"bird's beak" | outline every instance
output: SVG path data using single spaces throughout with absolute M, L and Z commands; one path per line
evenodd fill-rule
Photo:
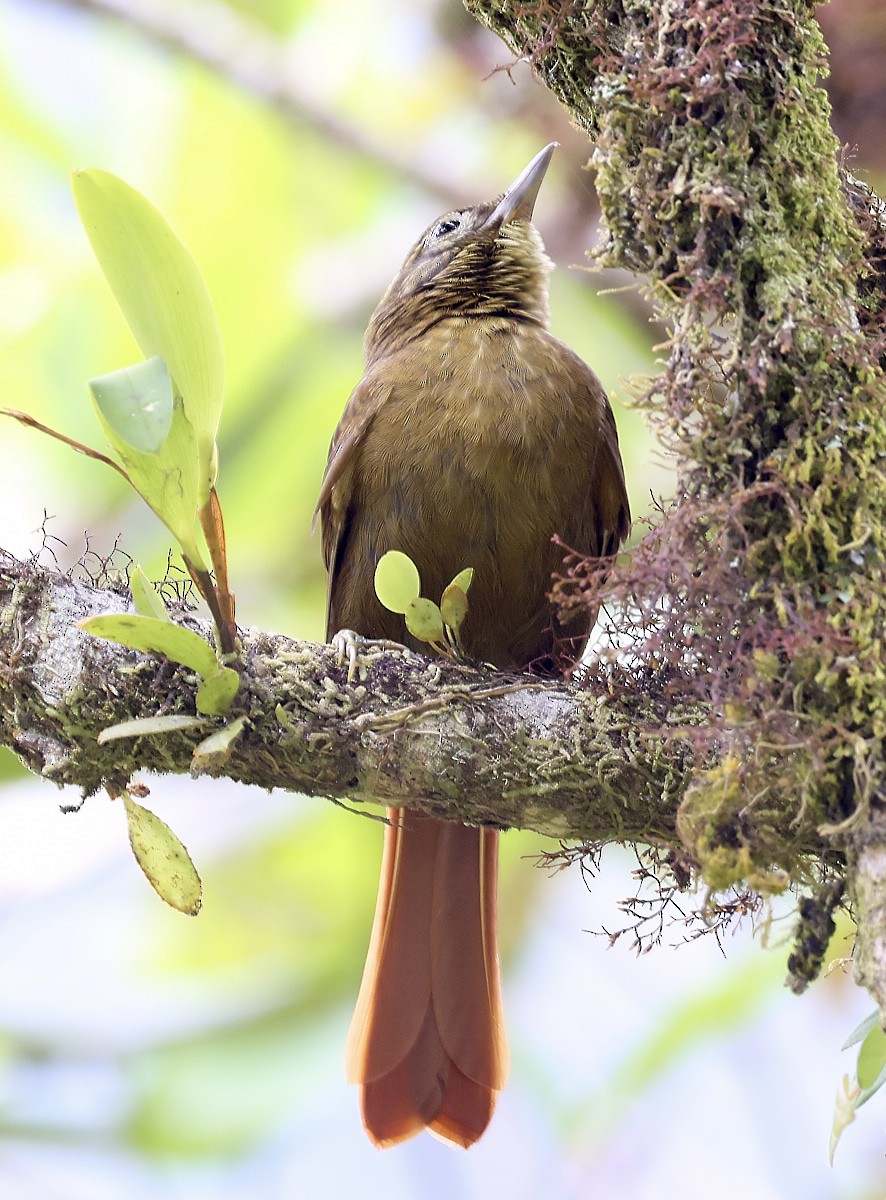
M 483 226 L 488 229 L 495 229 L 512 220 L 519 219 L 531 220 L 535 202 L 555 149 L 559 144 L 555 142 L 549 144 L 536 155 L 507 190 Z

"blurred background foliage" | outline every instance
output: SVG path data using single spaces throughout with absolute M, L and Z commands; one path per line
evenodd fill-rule
M 341 1067 L 345 1028 L 359 979 L 378 874 L 379 827 L 318 802 L 178 779 L 152 780 L 150 804 L 184 837 L 205 877 L 206 905 L 196 922 L 163 909 L 128 857 L 122 811 L 99 796 L 63 817 L 56 792 L 28 778 L 8 754 L 0 759 L 0 1190 L 4 1199 L 265 1196 L 560 1196 L 881 1197 L 882 1134 L 869 1110 L 845 1137 L 833 1172 L 826 1167 L 831 1108 L 840 1073 L 852 1068 L 838 1046 L 870 1005 L 839 968 L 800 1001 L 782 991 L 789 909 L 776 912 L 763 949 L 746 922 L 722 949 L 713 935 L 670 950 L 685 937 L 678 910 L 657 951 L 641 958 L 581 931 L 628 925 L 618 901 L 634 892 L 632 855 L 613 848 L 589 891 L 578 869 L 549 876 L 533 865 L 543 840 L 513 833 L 505 837 L 501 908 L 514 1075 L 489 1134 L 467 1157 L 425 1138 L 382 1156 L 366 1144 Z M 79 440 L 100 444 L 84 380 L 133 362 L 138 355 L 77 223 L 67 181 L 70 168 L 95 165 L 119 174 L 158 204 L 202 265 L 219 313 L 228 364 L 220 479 L 239 622 L 321 638 L 324 582 L 311 517 L 331 433 L 361 367 L 361 334 L 372 308 L 416 235 L 441 210 L 498 193 L 547 140 L 562 142 L 536 213 L 557 268 L 553 288 L 554 331 L 592 363 L 614 400 L 635 514 L 672 488 L 669 469 L 631 404 L 666 333 L 653 325 L 637 280 L 586 270 L 597 214 L 587 142 L 530 74 L 452 0 L 69 0 L 0 0 L 0 396 Z M 11 423 L 0 428 L 0 546 L 96 567 L 119 546 L 158 578 L 169 550 L 159 524 L 113 473 Z M 840 0 L 821 13 L 834 50 L 835 125 L 875 184 L 884 169 L 886 18 L 880 0 Z M 847 929 L 840 930 L 833 954 L 848 953 Z

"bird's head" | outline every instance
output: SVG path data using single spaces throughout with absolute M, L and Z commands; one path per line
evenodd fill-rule
M 453 210 L 437 218 L 420 236 L 373 314 L 366 335 L 367 357 L 384 353 L 419 336 L 438 321 L 453 317 L 506 317 L 548 325 L 548 280 L 551 264 L 539 235 L 531 221 L 535 201 L 557 143 L 551 143 L 538 153 L 502 196 L 469 208 Z

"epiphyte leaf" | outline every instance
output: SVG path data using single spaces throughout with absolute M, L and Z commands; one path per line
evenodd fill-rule
M 187 849 L 170 828 L 154 814 L 140 805 L 125 790 L 123 797 L 127 818 L 130 843 L 137 862 L 151 885 L 160 897 L 172 907 L 188 915 L 198 915 L 202 902 L 202 883 Z
M 89 380 L 89 387 L 98 410 L 118 437 L 129 446 L 145 453 L 157 453 L 169 434 L 173 415 L 173 383 L 165 362 L 157 355 L 144 362 Z
M 405 613 L 405 619 L 407 628 L 412 635 L 422 641 L 439 644 L 445 642 L 445 633 L 442 616 L 439 607 L 427 598 L 418 597 L 410 602 Z
M 182 714 L 166 714 L 142 718 L 137 718 L 103 728 L 97 738 L 97 744 L 102 745 L 111 741 L 130 737 L 162 735 L 187 729 L 204 726 L 206 722 L 203 718 Z
M 81 628 L 93 635 L 140 651 L 158 653 L 197 672 L 201 677 L 206 678 L 219 672 L 219 664 L 214 649 L 196 633 L 182 626 L 169 621 L 128 613 L 124 614 L 105 614 L 85 619 L 79 623 Z
M 204 678 L 197 691 L 196 704 L 198 711 L 209 716 L 221 716 L 228 712 L 239 688 L 239 675 L 233 668 L 221 666 L 214 673 Z
M 139 615 L 166 621 L 170 620 L 168 612 L 161 596 L 145 574 L 140 565 L 136 564 L 132 568 L 129 575 L 129 583 L 134 605 Z
M 375 591 L 382 605 L 390 611 L 405 614 L 411 602 L 420 595 L 420 579 L 418 570 L 411 558 L 401 551 L 393 550 L 383 554 L 377 565 L 374 578 Z
M 206 503 L 214 477 L 214 449 L 222 402 L 224 375 L 223 353 L 218 323 L 206 283 L 193 257 L 154 205 L 135 189 L 116 176 L 95 168 L 72 172 L 72 188 L 79 215 L 107 281 L 143 353 L 149 358 L 158 355 L 165 361 L 195 433 L 200 467 L 198 485 L 200 507 Z

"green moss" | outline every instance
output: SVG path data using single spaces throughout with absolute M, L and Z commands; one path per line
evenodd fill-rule
M 604 223 L 598 261 L 644 274 L 671 335 L 664 371 L 647 395 L 648 406 L 679 466 L 680 504 L 636 551 L 632 565 L 610 585 L 628 600 L 645 593 L 649 606 L 634 623 L 651 648 L 637 675 L 663 661 L 673 670 L 687 655 L 695 668 L 679 684 L 707 706 L 711 718 L 697 740 L 699 766 L 681 804 L 677 830 L 713 889 L 744 881 L 764 891 L 777 890 L 785 872 L 802 882 L 809 870 L 799 847 L 823 824 L 844 831 L 846 819 L 886 796 L 881 767 L 886 716 L 886 610 L 882 582 L 886 557 L 886 321 L 882 269 L 886 233 L 861 193 L 843 180 L 824 90 L 825 48 L 811 2 L 724 0 L 682 7 L 639 0 L 584 5 L 468 0 L 535 68 L 595 138 L 594 164 Z M 821 857 L 839 865 L 843 845 L 839 831 Z M 618 686 L 641 686 L 626 669 Z

